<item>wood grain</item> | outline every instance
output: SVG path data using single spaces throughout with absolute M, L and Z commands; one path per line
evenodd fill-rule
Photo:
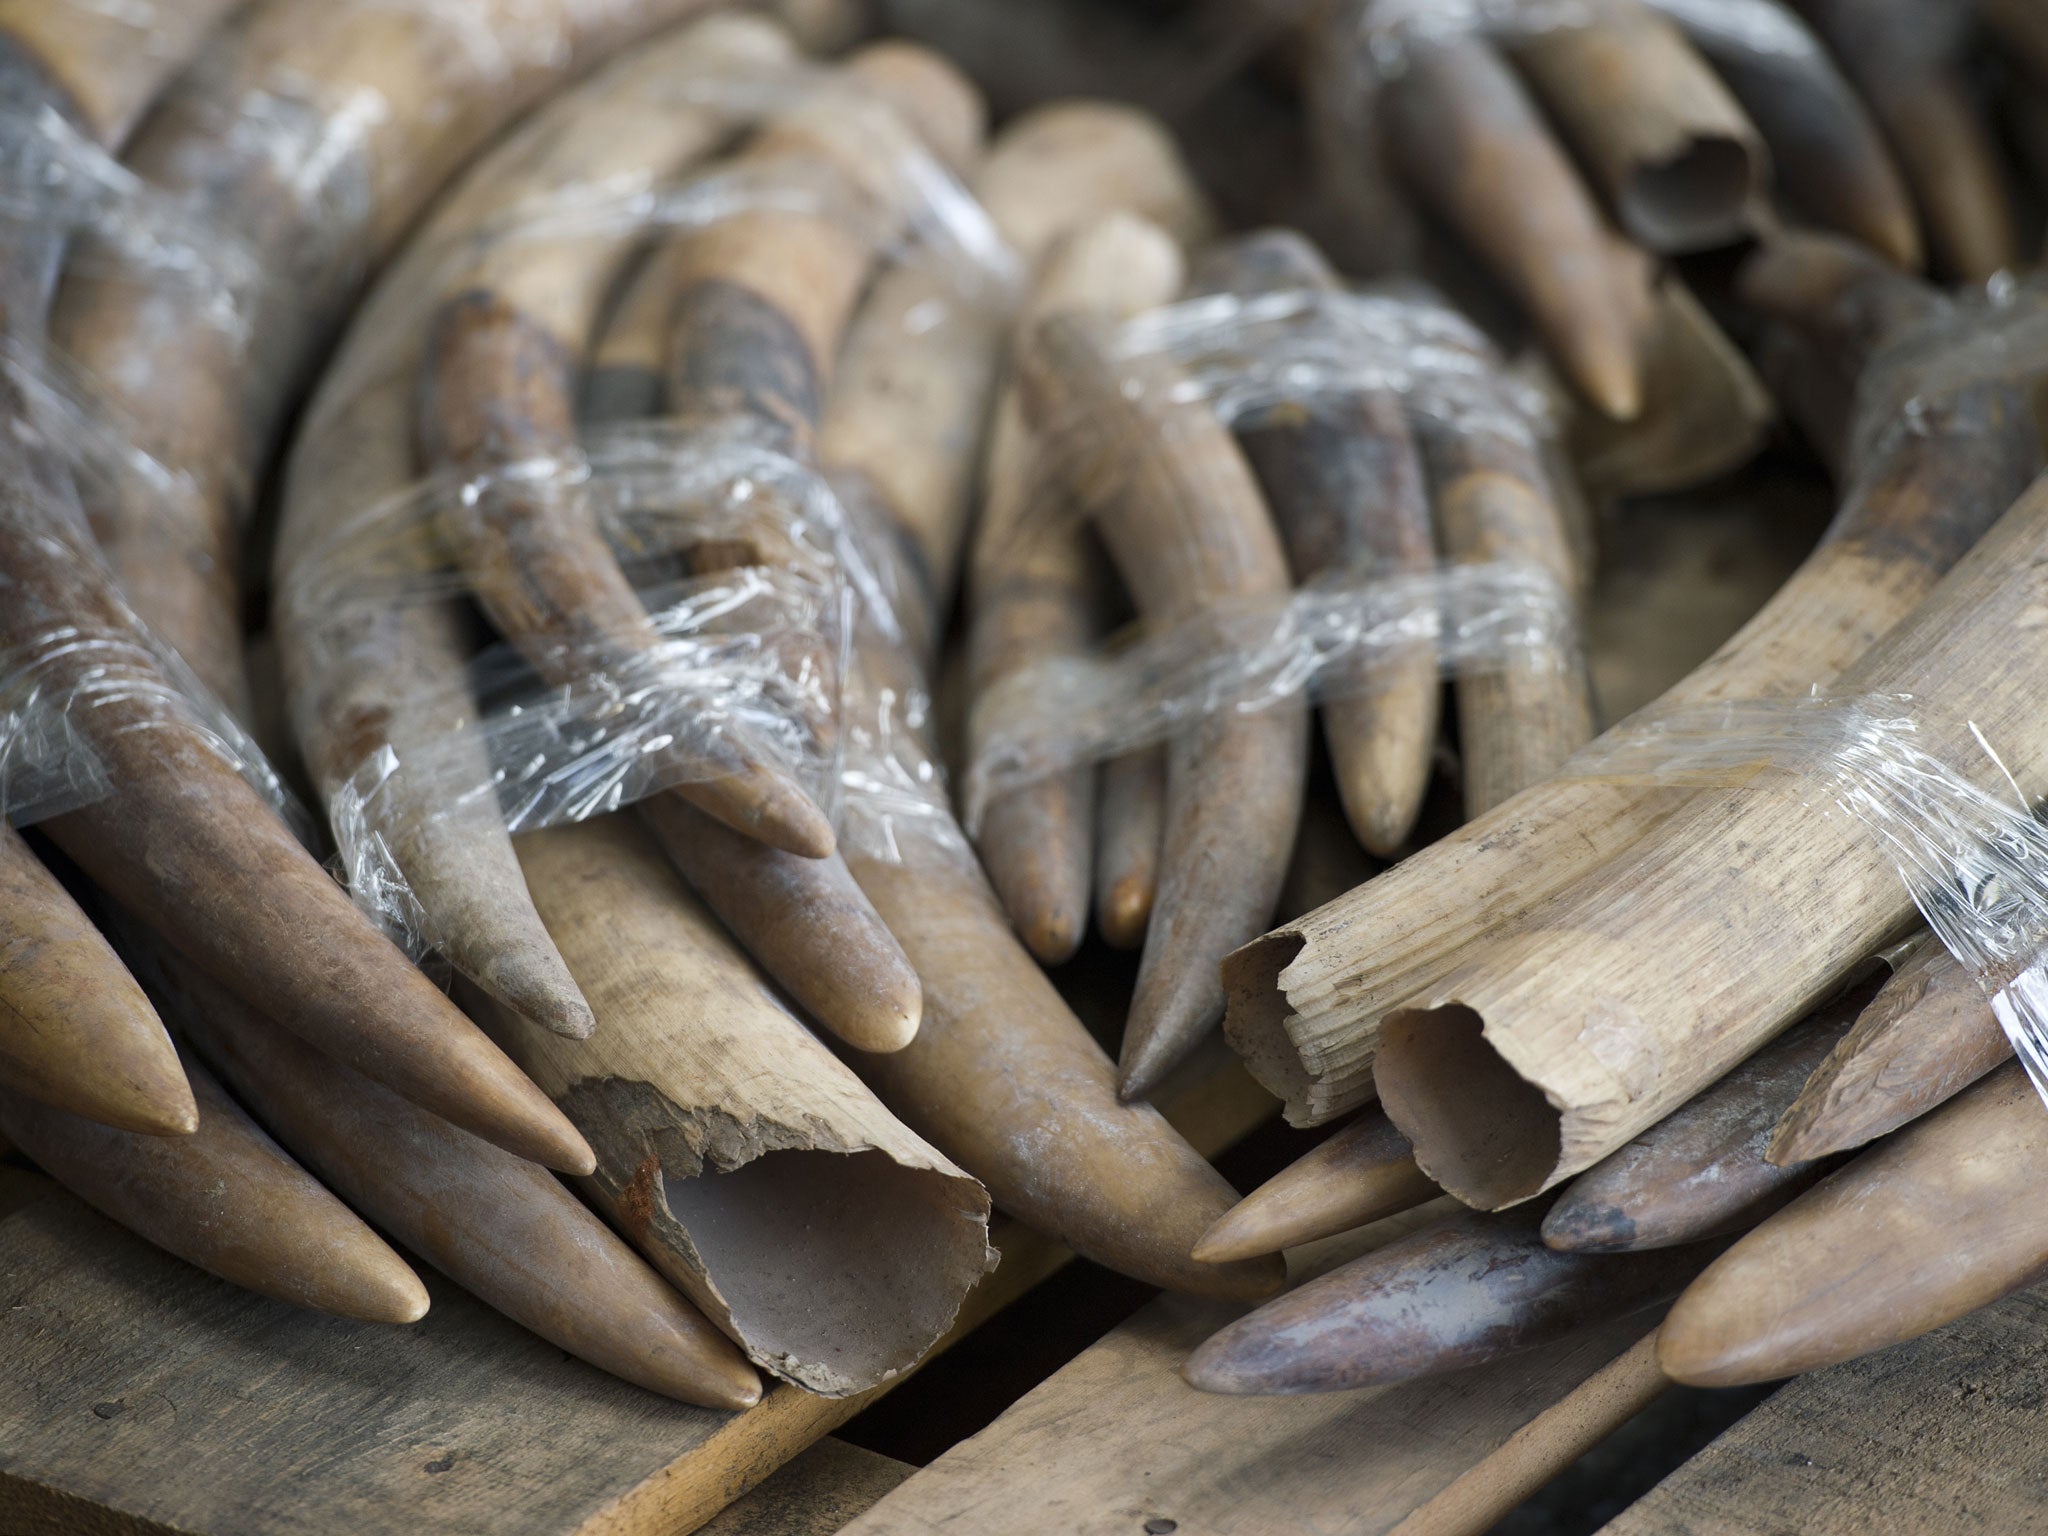
M 1174 1530 L 1181 1536 L 1367 1536 L 1390 1531 L 1560 1404 L 1637 1339 L 1643 1324 L 1624 1320 L 1488 1367 L 1427 1381 L 1330 1396 L 1254 1401 L 1197 1394 L 1179 1379 L 1178 1368 L 1192 1344 L 1236 1314 L 1228 1305 L 1162 1296 L 1028 1394 L 985 1431 L 957 1445 L 848 1527 L 843 1536 L 918 1536 L 971 1529 L 978 1536 L 1133 1536 L 1136 1532 Z M 1540 1461 L 1555 1469 L 1603 1431 L 1608 1418 L 1551 1418 Z M 1374 1229 L 1381 1238 L 1399 1233 L 1407 1217 Z M 1430 1529 L 1483 1530 L 1485 1520 Z
M 2016 1294 L 1911 1343 L 1793 1380 L 1606 1527 L 1601 1536 L 1849 1536 L 1876 1531 L 1912 1532 L 1919 1536 L 2038 1532 L 2048 1528 L 2048 1485 L 2039 1451 L 2040 1380 L 2048 1364 L 2048 1293 L 2039 1288 Z

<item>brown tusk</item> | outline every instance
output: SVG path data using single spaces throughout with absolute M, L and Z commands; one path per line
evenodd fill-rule
M 1502 563 L 1546 572 L 1575 605 L 1585 581 L 1548 472 L 1539 452 L 1484 430 L 1467 436 L 1452 424 L 1421 422 L 1416 431 L 1434 489 L 1436 521 L 1447 561 L 1454 564 Z M 1574 647 L 1565 653 L 1513 654 L 1497 669 L 1483 669 L 1455 679 L 1465 809 L 1468 818 L 1479 817 L 1551 774 L 1595 733 L 1594 706 L 1583 654 Z
M 1035 326 L 1021 356 L 1027 414 L 1038 424 L 1081 424 L 1088 441 L 1055 454 L 1071 495 L 1092 514 L 1144 622 L 1176 623 L 1224 598 L 1278 595 L 1290 591 L 1285 556 L 1254 477 L 1231 435 L 1205 402 L 1175 399 L 1176 369 L 1162 359 L 1139 359 L 1131 373 L 1108 353 L 1107 329 L 1100 321 L 1060 314 Z M 1218 961 L 1272 917 L 1300 817 L 1307 749 L 1305 708 L 1287 703 L 1256 714 L 1205 720 L 1170 745 L 1160 884 L 1120 1058 L 1119 1092 L 1127 1099 L 1143 1097 L 1221 1016 L 1224 1000 L 1215 974 Z
M 1166 755 L 1164 747 L 1145 748 L 1103 763 L 1100 772 L 1095 851 L 1095 900 L 1098 929 L 1106 942 L 1117 949 L 1134 949 L 1144 944 L 1157 895 L 1165 823 Z
M 1508 44 L 1512 57 L 1608 199 L 1622 228 L 1647 250 L 1676 255 L 1731 244 L 1745 236 L 1770 178 L 1770 158 L 1756 130 L 1721 80 L 1670 21 L 1638 0 L 1590 0 L 1588 23 L 1541 30 Z
M 1383 1385 L 1483 1364 L 1552 1341 L 1585 1326 L 1652 1307 L 1678 1293 L 1708 1260 L 1711 1251 L 1696 1247 L 1640 1255 L 1598 1256 L 1559 1253 L 1542 1245 L 1539 1210 L 1495 1214 L 1460 1212 L 1302 1285 L 1213 1335 L 1190 1356 L 1182 1375 L 1199 1390 L 1237 1395 L 1294 1395 Z
M 901 390 L 941 416 L 978 406 L 985 394 L 995 346 L 983 323 L 951 321 L 932 336 L 906 320 L 922 307 L 963 303 L 945 276 L 908 263 L 883 270 L 857 313 L 852 308 L 876 255 L 822 219 L 764 211 L 744 213 L 678 243 L 662 280 L 677 285 L 668 340 L 667 409 L 683 421 L 715 425 L 722 413 L 740 412 L 786 433 L 785 447 L 807 459 L 820 432 L 823 384 L 835 362 L 849 391 Z M 770 848 L 751 849 L 695 816 L 648 808 L 665 847 L 682 874 L 764 968 L 836 1035 L 863 1051 L 900 1050 L 919 1028 L 923 1001 L 917 975 L 837 852 L 806 861 Z M 861 51 L 847 69 L 915 126 L 926 148 L 963 167 L 981 154 L 980 100 L 950 67 L 918 47 L 883 43 Z M 818 156 L 834 132 L 830 109 L 807 104 L 762 129 L 745 154 L 763 165 Z M 821 424 L 850 473 L 888 485 L 899 466 L 883 420 Z M 865 186 L 878 170 L 844 161 L 852 147 L 838 143 L 830 148 L 850 185 Z M 810 286 L 807 249 L 830 280 Z M 748 315 L 782 317 L 759 332 L 747 328 Z M 717 555 L 701 555 L 696 569 L 716 569 Z M 885 186 L 879 194 L 905 200 L 906 188 Z M 745 558 L 770 558 L 765 546 Z
M 1027 421 L 1015 382 L 1006 380 L 993 407 L 983 498 L 970 575 L 972 685 L 977 695 L 987 694 L 1018 669 L 1085 650 L 1094 626 L 1099 554 L 1084 523 L 1043 474 L 1044 456 Z M 1069 959 L 1086 932 L 1096 807 L 1094 766 L 1083 762 L 1002 796 L 990 804 L 977 844 L 990 877 L 1026 944 L 1047 965 Z M 1046 252 L 1019 325 L 1022 330 L 1055 313 L 1091 313 L 1118 321 L 1173 300 L 1184 276 L 1181 250 L 1162 229 L 1134 215 L 1111 213 L 1074 231 Z M 1102 807 L 1105 836 L 1123 807 Z M 1143 826 L 1119 831 L 1141 838 Z
M 1237 1199 L 1230 1187 L 1149 1105 L 1118 1102 L 1114 1067 L 1015 937 L 971 857 L 919 839 L 897 863 L 850 854 L 854 873 L 904 946 L 925 985 L 925 1018 L 917 1039 L 902 1052 L 856 1059 L 855 1068 L 909 1125 L 976 1174 L 1002 1208 L 1104 1266 L 1165 1289 L 1233 1300 L 1257 1300 L 1278 1290 L 1284 1274 L 1276 1258 L 1203 1265 L 1189 1255 L 1199 1236 Z
M 579 354 L 607 277 L 634 237 L 601 229 L 575 240 L 513 240 L 484 246 L 467 267 L 449 261 L 449 251 L 478 251 L 477 232 L 510 206 L 635 170 L 655 178 L 712 151 L 732 129 L 729 114 L 665 102 L 676 76 L 697 70 L 768 71 L 794 64 L 787 40 L 758 18 L 720 15 L 678 30 L 635 51 L 549 104 L 462 180 L 372 295 L 317 396 L 288 468 L 277 568 L 279 645 L 304 756 L 329 805 L 383 748 L 407 766 L 387 781 L 379 824 L 426 918 L 427 935 L 458 969 L 506 1007 L 571 1038 L 590 1033 L 591 1014 L 532 907 L 495 799 L 454 793 L 491 783 L 492 766 L 475 727 L 464 671 L 475 640 L 459 606 L 420 592 L 374 590 L 405 538 L 373 525 L 360 547 L 334 544 L 365 511 L 400 498 L 418 473 L 412 445 L 412 382 L 421 348 L 419 317 L 444 291 L 494 284 L 531 304 L 536 337 L 558 332 L 557 354 Z M 491 407 L 510 420 L 550 386 L 565 394 L 574 381 L 567 363 Z M 410 536 L 440 557 L 431 529 Z M 475 381 L 486 394 L 499 380 Z
M 924 1004 L 916 972 L 838 854 L 818 861 L 760 846 L 674 796 L 657 796 L 642 804 L 640 812 L 690 885 L 770 976 L 780 982 L 813 1019 L 858 1051 L 887 1052 L 903 1049 L 917 1033 Z
M 829 1397 L 857 1393 L 912 1367 L 951 1326 L 963 1299 L 989 1266 L 987 1194 L 899 1123 L 785 1007 L 709 914 L 688 896 L 633 818 L 613 817 L 525 836 L 519 852 L 542 913 L 590 999 L 602 1026 L 589 1042 L 573 1042 L 512 1024 L 506 1042 L 584 1129 L 600 1155 L 590 1190 L 614 1223 L 760 1365 Z
M 2036 1174 L 2048 1155 L 2048 1117 L 2022 1069 L 2012 1064 L 1844 1167 L 1742 1239 L 1692 1283 L 1666 1318 L 1659 1345 L 1660 1363 L 1676 1380 L 1705 1387 L 1773 1380 L 1860 1356 L 1927 1332 L 2035 1280 L 2048 1262 L 2048 1220 L 2043 1219 Z
M 1194 1257 L 1207 1263 L 1273 1253 L 1353 1230 L 1440 1197 L 1442 1191 L 1416 1167 L 1409 1142 L 1380 1110 L 1370 1108 L 1260 1187 L 1209 1228 L 1192 1250 Z
M 59 1111 L 126 1132 L 162 1137 L 190 1135 L 199 1125 L 194 1096 L 169 1037 L 145 995 L 87 916 L 19 834 L 0 821 L 0 948 L 8 958 L 0 976 L 0 1086 Z
M 545 1170 L 483 1142 L 290 1038 L 172 952 L 151 948 L 137 958 L 183 1034 L 322 1179 L 413 1251 L 507 1317 L 592 1365 L 659 1393 L 712 1408 L 743 1409 L 759 1399 L 758 1379 L 730 1343 Z
M 1225 960 L 1230 1039 L 1264 1083 L 1286 1098 L 1295 1123 L 1318 1123 L 1369 1099 L 1381 1016 L 1448 969 L 1486 934 L 1509 925 L 1625 849 L 1686 801 L 1684 792 L 1576 778 L 1537 785 L 1309 917 L 1286 925 Z M 1796 692 L 1829 683 L 1911 608 L 2036 474 L 2040 454 L 2023 379 L 1988 379 L 1959 393 L 1941 429 L 1900 435 L 1877 462 L 1855 466 L 1829 534 L 1769 603 L 1710 660 L 1663 696 L 1672 705 Z M 1879 337 L 1928 317 L 1933 293 L 1842 242 L 1798 240 L 1767 248 L 1745 271 L 1745 287 L 1769 316 L 1802 317 L 1840 373 L 1852 378 Z
M 2011 194 L 2000 148 L 1965 76 L 1959 50 L 1967 31 L 1958 25 L 1954 41 L 1944 38 L 1930 8 L 1910 0 L 1799 0 L 1798 6 L 1826 42 L 1882 126 L 1916 199 L 1937 266 L 1948 275 L 1976 283 L 2017 262 L 2019 253 Z
M 1642 840 L 1386 1019 L 1375 1074 L 1387 1112 L 1415 1143 L 1418 1164 L 1466 1203 L 1494 1208 L 1529 1198 L 1610 1153 L 1754 1051 L 1908 923 L 1914 905 L 1882 838 L 1850 816 L 1819 817 L 1799 798 L 1732 789 L 1702 792 Z M 2048 791 L 2035 764 L 2048 755 L 2041 710 L 2029 686 L 2048 657 L 2035 658 L 2028 626 L 2040 600 L 2038 560 L 2048 551 L 2048 477 L 2036 482 L 1905 620 L 1837 682 L 1843 695 L 1904 694 L 1941 703 L 1918 719 L 1920 749 L 1954 769 L 1983 763 L 1979 740 L 1997 741 L 2022 765 L 2018 787 L 2033 799 Z
M 1386 85 L 1387 140 L 1412 194 L 1444 218 L 1513 292 L 1571 381 L 1599 412 L 1617 421 L 1634 420 L 1643 405 L 1637 339 L 1651 302 L 1639 264 L 1615 260 L 1615 238 L 1512 70 L 1485 44 L 1465 39 L 1419 48 L 1402 78 Z
M 2012 1047 L 1978 984 L 1940 943 L 1930 938 L 1900 968 L 1831 1053 L 1816 1068 L 1776 1126 L 1766 1154 L 1773 1163 L 1786 1164 L 1858 1148 L 1931 1111 L 2011 1057 Z
M 1550 1209 L 1542 1228 L 1546 1244 L 1566 1251 L 1604 1253 L 1667 1247 L 1746 1230 L 1820 1179 L 1830 1168 L 1824 1161 L 1804 1161 L 1781 1166 L 1764 1158 L 1771 1128 L 1816 1065 L 1847 1032 L 1876 991 L 1875 979 L 1860 985 L 1749 1058 L 1716 1083 L 1576 1179 Z
M 259 471 L 367 270 L 375 268 L 443 182 L 505 122 L 571 75 L 660 26 L 703 8 L 703 0 L 487 0 L 449 12 L 331 5 L 330 0 L 279 0 L 222 29 L 144 124 L 125 154 L 129 170 L 166 194 L 192 196 L 212 229 L 260 255 L 262 280 L 241 306 L 248 341 L 238 343 L 183 281 L 166 285 L 73 260 L 53 313 L 52 338 L 108 398 L 117 418 L 139 426 L 137 445 L 189 481 L 189 493 L 171 499 L 136 480 L 89 501 L 93 527 L 141 616 L 243 720 L 250 716 L 242 656 L 241 538 Z M 504 42 L 505 72 L 486 62 L 492 55 L 448 38 L 448 19 Z M 300 132 L 322 137 L 304 166 L 284 152 Z M 243 117 L 244 104 L 278 117 L 276 125 Z
M 1780 47 L 1746 38 L 1742 17 L 1729 26 L 1716 25 L 1716 9 L 1684 5 L 1669 6 L 1669 16 L 1712 63 L 1768 146 L 1777 189 L 1798 214 L 1866 243 L 1904 271 L 1918 271 L 1925 257 L 1913 199 L 1874 119 L 1821 44 L 1801 23 L 1795 10 L 1774 0 L 1759 0 L 1755 8 L 1774 27 L 1784 28 L 1789 42 L 1802 35 L 1811 47 Z
M 1620 424 L 1593 412 L 1573 411 L 1566 426 L 1570 468 L 1592 501 L 1603 505 L 1618 498 L 1686 491 L 1747 464 L 1762 447 L 1776 415 L 1776 403 L 1745 355 L 1718 325 L 1676 270 L 1665 268 L 1650 280 L 1652 310 L 1642 329 L 1639 351 L 1643 404 L 1637 419 Z
M 223 1279 L 278 1300 L 364 1322 L 402 1324 L 418 1321 L 430 1307 L 428 1293 L 412 1270 L 360 1219 L 273 1142 L 195 1061 L 185 1066 L 203 1114 L 193 1135 L 167 1137 L 117 1130 L 10 1095 L 0 1093 L 0 1129 L 59 1183 L 147 1241 Z
M 1377 392 L 1314 411 L 1314 421 L 1239 422 L 1236 432 L 1286 540 L 1294 579 L 1299 584 L 1332 569 L 1369 563 L 1377 571 L 1427 570 L 1434 564 L 1435 540 L 1423 468 L 1398 397 Z M 1347 684 L 1341 677 L 1326 684 L 1323 723 L 1342 801 L 1355 834 L 1367 850 L 1384 858 L 1404 844 L 1414 829 L 1431 774 L 1442 690 L 1435 647 L 1421 645 L 1400 658 L 1376 658 Z M 1338 276 L 1314 245 L 1291 231 L 1269 231 L 1237 239 L 1211 252 L 1195 271 L 1198 290 L 1246 295 L 1283 290 L 1337 291 Z

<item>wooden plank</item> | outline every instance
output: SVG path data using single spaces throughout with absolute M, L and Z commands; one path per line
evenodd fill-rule
M 2048 1531 L 2048 1459 L 2041 1451 L 2042 1409 L 2048 1390 L 2048 1287 L 2022 1292 L 1906 1344 L 1793 1380 L 1604 1528 L 1603 1536 L 1856 1536 L 1875 1531 L 1913 1532 L 1915 1536 L 1971 1536 Z
M 802 1453 L 703 1526 L 699 1536 L 830 1536 L 869 1508 L 916 1471 L 913 1466 L 828 1436 Z
M 1234 1398 L 1196 1394 L 1177 1372 L 1192 1347 L 1243 1309 L 1180 1297 L 1160 1297 L 1019 1401 L 986 1430 L 954 1447 L 845 1529 L 844 1536 L 917 1536 L 972 1531 L 977 1536 L 1122 1536 L 1171 1531 L 1180 1536 L 1378 1536 L 1413 1518 L 1416 1532 L 1479 1531 L 1640 1406 L 1661 1385 L 1642 1350 L 1629 1354 L 1650 1323 L 1642 1317 L 1620 1319 L 1561 1343 L 1479 1369 L 1384 1388 L 1300 1398 Z M 1364 1246 L 1410 1229 L 1416 1215 L 1381 1223 Z M 1498 1478 L 1472 1475 L 1505 1452 Z M 1449 1489 L 1457 1496 L 1438 1516 L 1430 1505 Z M 1626 1354 L 1630 1362 L 1603 1377 L 1602 1370 Z
M 170 1529 L 202 1536 L 347 1536 L 404 1525 L 411 1536 L 679 1535 L 694 1529 L 891 1387 L 835 1402 L 779 1386 L 748 1414 L 719 1414 L 664 1401 L 574 1361 L 430 1274 L 434 1310 L 416 1327 L 382 1330 L 314 1316 L 239 1291 L 157 1252 L 31 1175 L 12 1173 L 0 1193 L 0 1507 L 22 1530 L 117 1536 Z M 1177 1086 L 1175 1119 L 1211 1155 L 1271 1115 L 1274 1105 L 1225 1054 L 1211 1053 Z M 1069 1252 L 1010 1221 L 993 1235 L 1005 1261 L 971 1296 L 948 1344 L 1064 1264 Z

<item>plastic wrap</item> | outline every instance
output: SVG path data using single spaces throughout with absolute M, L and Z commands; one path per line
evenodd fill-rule
M 1884 465 L 1902 437 L 1957 433 L 1961 428 L 1951 402 L 1964 393 L 1996 381 L 2023 379 L 2037 374 L 2048 351 L 2048 283 L 2037 277 L 2022 280 L 2003 274 L 1981 289 L 1947 295 L 1925 319 L 1888 336 L 1882 348 L 1869 360 L 1857 382 L 1848 429 L 1845 461 L 1853 470 Z
M 1252 713 L 1306 697 L 1322 700 L 1368 693 L 1385 666 L 1433 650 L 1447 677 L 1522 667 L 1562 669 L 1580 665 L 1576 599 L 1557 571 L 1531 564 L 1477 559 L 1419 571 L 1351 567 L 1328 572 L 1285 597 L 1220 604 L 1182 623 L 1134 627 L 1094 654 L 1050 658 L 1008 673 L 976 702 L 965 801 L 971 829 L 992 801 L 1034 779 L 1166 740 L 1195 720 L 1224 710 Z M 1556 471 L 1546 398 L 1507 371 L 1483 335 L 1458 313 L 1423 292 L 1358 293 L 1306 291 L 1198 298 L 1146 313 L 1118 328 L 1106 346 L 1127 399 L 1160 389 L 1176 405 L 1199 401 L 1232 426 L 1317 424 L 1363 394 L 1393 397 L 1420 436 L 1456 444 L 1467 462 L 1516 468 L 1553 500 L 1573 490 Z M 1134 457 L 1084 414 L 1074 411 L 1040 424 L 1041 483 L 1049 487 L 1082 478 L 1106 497 Z M 1048 492 L 1016 538 L 1045 537 L 1075 512 Z
M 1598 24 L 1603 10 L 1599 0 L 1350 0 L 1335 8 L 1333 41 L 1347 53 L 1363 87 L 1404 74 L 1417 50 L 1475 37 L 1509 46 L 1550 33 L 1577 30 Z M 1660 12 L 1691 33 L 1753 55 L 1811 56 L 1820 50 L 1811 32 L 1775 0 L 1644 0 L 1650 9 Z
M 1080 764 L 1107 760 L 1170 739 L 1199 719 L 1225 712 L 1254 713 L 1307 697 L 1317 702 L 1371 692 L 1375 672 L 1420 650 L 1433 651 L 1445 676 L 1473 675 L 1515 664 L 1564 668 L 1578 646 L 1577 611 L 1570 594 L 1545 569 L 1484 561 L 1417 572 L 1346 571 L 1318 579 L 1281 601 L 1222 605 L 1186 624 L 1135 630 L 1094 654 L 1054 658 L 1011 672 L 978 700 L 971 730 L 977 748 L 965 784 L 967 826 L 975 832 L 989 804 L 1023 785 Z
M 1744 788 L 1795 795 L 1817 814 L 1848 816 L 1880 843 L 1933 932 L 1981 987 L 2042 1099 L 2048 1103 L 2048 828 L 2035 817 L 1994 748 L 1972 724 L 1969 732 L 1983 750 L 1990 772 L 1971 777 L 1919 748 L 1920 725 L 1940 704 L 1905 694 L 1736 701 L 1648 712 L 1575 757 L 1565 771 L 1603 778 L 1643 778 L 1659 784 Z M 2009 784 L 2010 795 L 1987 791 L 1977 780 Z
M 364 674 L 349 651 L 387 646 L 393 613 L 443 611 L 465 630 L 468 664 L 448 671 L 440 698 L 408 698 L 407 717 L 443 722 L 437 736 L 380 741 L 325 788 L 346 877 L 358 900 L 419 950 L 440 939 L 406 875 L 407 847 L 427 818 L 461 818 L 488 802 L 513 833 L 586 818 L 671 788 L 719 780 L 741 747 L 795 781 L 829 814 L 874 825 L 873 801 L 902 795 L 905 815 L 938 780 L 935 763 L 902 769 L 896 735 L 921 724 L 928 702 L 887 696 L 864 715 L 844 695 L 855 613 L 872 634 L 901 639 L 887 583 L 849 531 L 843 502 L 774 423 L 746 413 L 604 422 L 556 438 L 546 454 L 423 479 L 332 521 L 288 556 L 279 604 L 308 654 L 292 692 L 302 740 L 333 734 Z M 437 314 L 513 251 L 540 268 L 557 259 L 581 272 L 650 247 L 744 217 L 771 212 L 818 221 L 886 263 L 929 270 L 937 298 L 905 321 L 922 329 L 1005 314 L 1018 286 L 1015 262 L 977 202 L 895 116 L 835 71 L 795 66 L 671 72 L 644 110 L 707 113 L 728 125 L 729 142 L 783 114 L 831 104 L 842 146 L 873 174 L 864 184 L 799 155 L 721 160 L 679 175 L 654 166 L 522 196 L 443 236 L 431 231 L 405 255 L 401 282 L 386 283 L 310 416 L 306 437 L 316 441 L 378 391 L 410 384 Z M 593 626 L 557 642 L 484 643 L 459 600 L 475 590 L 474 548 L 500 527 L 506 510 L 599 539 L 628 579 L 658 642 L 622 655 L 618 630 Z

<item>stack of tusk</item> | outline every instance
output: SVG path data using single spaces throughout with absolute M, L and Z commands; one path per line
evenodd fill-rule
M 505 299 L 508 327 L 525 319 L 528 357 L 511 359 L 518 396 L 466 403 L 533 453 L 559 452 L 574 441 L 538 441 L 537 413 L 560 413 L 607 277 L 633 244 L 633 228 L 599 227 L 568 241 L 490 231 L 508 208 L 563 195 L 588 176 L 653 183 L 715 149 L 734 129 L 730 112 L 664 101 L 669 80 L 721 69 L 769 80 L 794 66 L 788 43 L 767 21 L 719 16 L 682 28 L 623 58 L 552 102 L 464 178 L 366 305 L 312 407 L 289 466 L 277 564 L 281 656 L 304 756 L 330 806 L 386 750 L 402 764 L 443 740 L 463 748 L 472 708 L 451 714 L 450 701 L 461 696 L 468 637 L 458 606 L 429 593 L 378 591 L 387 549 L 402 538 L 373 524 L 354 534 L 367 510 L 396 501 L 416 476 L 410 420 L 421 343 L 419 317 L 447 293 L 449 305 L 470 313 L 477 295 L 524 282 L 539 289 L 530 320 Z M 496 804 L 444 794 L 405 771 L 388 777 L 382 831 L 421 911 L 422 934 L 493 998 L 527 1018 L 573 1037 L 590 1033 L 591 1014 L 534 912 Z M 481 785 L 492 771 L 481 743 L 435 759 Z M 444 336 L 437 360 L 456 344 Z
M 1078 513 L 1062 506 L 1047 512 L 1058 491 L 1042 476 L 1044 458 L 1025 419 L 1015 380 L 1006 380 L 993 404 L 970 586 L 973 687 L 985 695 L 1015 670 L 1079 650 L 1093 630 L 1097 558 Z M 1042 962 L 1053 965 L 1070 957 L 1084 936 L 1095 860 L 1098 809 L 1094 767 L 1084 763 L 997 799 L 987 810 L 977 844 L 990 878 L 1025 943 Z M 1182 253 L 1172 238 L 1135 224 L 1049 243 L 1019 324 L 1027 327 L 1059 312 L 1091 312 L 1118 320 L 1172 300 L 1182 283 Z M 1114 943 L 1142 930 L 1151 907 L 1164 767 L 1153 751 L 1105 765 L 1099 814 L 1103 831 L 1101 923 Z M 1149 198 L 1155 204 L 1177 200 L 1197 218 L 1200 194 L 1164 153 Z
M 1027 416 L 1041 432 L 1085 429 L 1087 441 L 1053 451 L 1068 492 L 1093 519 L 1142 619 L 1165 625 L 1188 618 L 1227 598 L 1275 596 L 1290 589 L 1285 553 L 1254 475 L 1228 430 L 1207 403 L 1182 390 L 1177 370 L 1165 359 L 1118 360 L 1109 328 L 1098 318 L 1062 313 L 1037 324 L 1019 351 Z M 1270 920 L 1299 823 L 1307 747 L 1305 710 L 1282 705 L 1256 714 L 1204 719 L 1170 743 L 1159 884 L 1120 1058 L 1119 1093 L 1128 1100 L 1145 1096 L 1223 1014 L 1216 963 Z
M 1325 572 L 1363 565 L 1390 572 L 1430 569 L 1436 552 L 1423 462 L 1397 394 L 1376 390 L 1344 400 L 1334 420 L 1319 409 L 1309 423 L 1289 420 L 1296 412 L 1276 410 L 1271 421 L 1239 423 L 1238 433 L 1285 539 L 1295 582 L 1304 583 Z M 1419 817 L 1433 762 L 1441 690 L 1436 649 L 1425 641 L 1401 656 L 1374 660 L 1370 674 L 1332 680 L 1321 715 L 1341 798 L 1359 842 L 1372 854 L 1389 857 L 1406 842 Z M 1282 290 L 1334 292 L 1342 285 L 1315 247 L 1287 231 L 1252 235 L 1210 253 L 1196 273 L 1200 290 L 1246 295 Z

